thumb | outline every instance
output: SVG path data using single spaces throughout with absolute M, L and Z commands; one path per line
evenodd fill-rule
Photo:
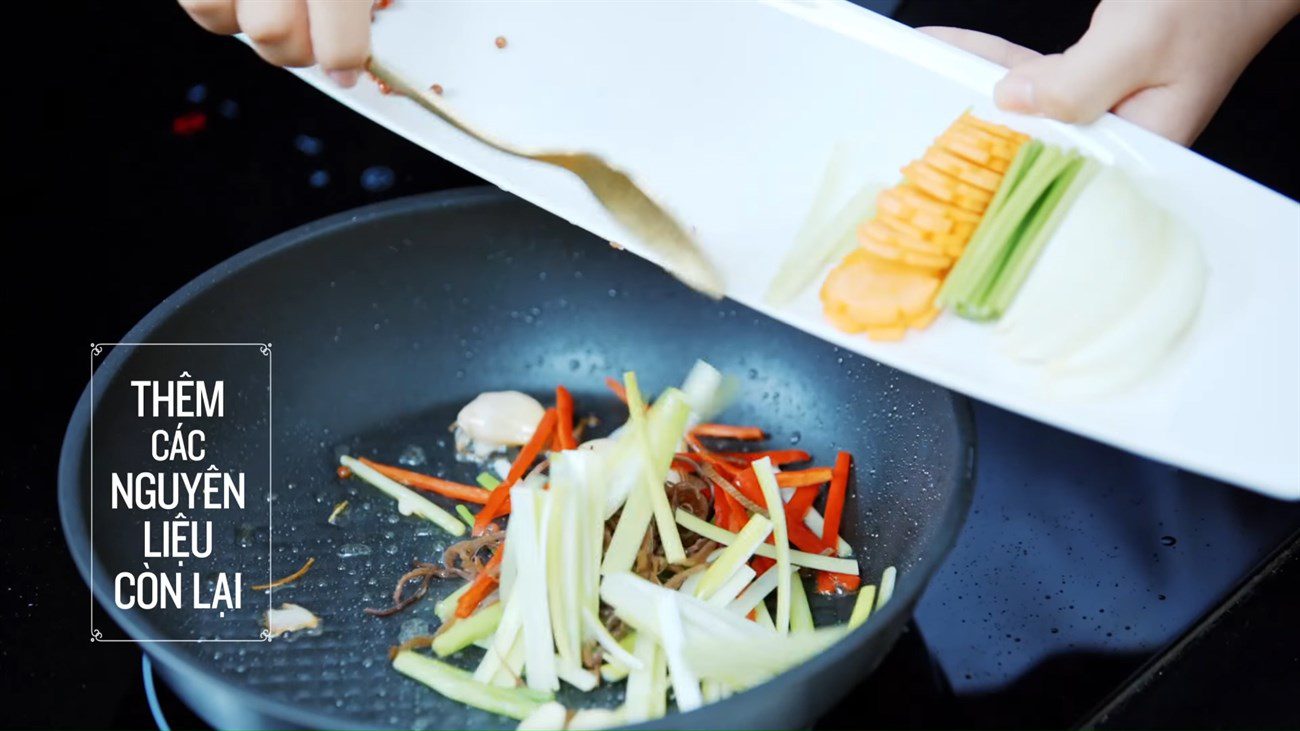
M 1134 41 L 1132 30 L 1112 27 L 1100 29 L 1095 22 L 1087 33 L 1073 46 L 1062 54 L 1052 54 L 1029 60 L 1015 66 L 995 87 L 994 100 L 1000 108 L 1010 111 L 1039 115 L 1073 123 L 1087 123 L 1096 119 L 1131 94 L 1147 85 L 1152 50 Z

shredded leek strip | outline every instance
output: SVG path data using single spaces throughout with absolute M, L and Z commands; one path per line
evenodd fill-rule
M 878 611 L 892 596 L 896 581 L 897 571 L 894 566 L 888 566 L 882 573 L 880 584 L 879 593 L 875 606 Z
M 661 641 L 672 686 L 678 707 L 683 712 L 693 710 L 703 705 L 699 680 L 684 657 L 685 633 L 676 595 L 669 594 L 660 598 L 657 609 L 661 635 Z
M 791 633 L 810 631 L 815 628 L 814 621 L 803 580 L 796 571 L 792 579 L 792 594 Z
M 501 621 L 503 613 L 502 603 L 498 601 L 489 606 L 480 609 L 468 617 L 456 620 L 443 631 L 436 635 L 431 644 L 431 649 L 440 657 L 445 657 L 494 634 Z
M 638 439 L 644 462 L 643 471 L 644 486 L 649 496 L 656 525 L 667 562 L 671 564 L 683 562 L 686 557 L 664 486 L 664 478 L 671 465 L 671 455 L 662 470 L 651 443 L 651 436 L 648 431 L 645 407 L 635 373 L 630 370 L 624 374 L 624 385 L 627 393 L 630 422 L 635 427 L 634 436 Z
M 754 579 L 756 575 L 755 571 L 747 565 L 741 565 L 721 587 L 706 600 L 709 604 L 721 607 L 725 607 L 737 597 Z
M 552 456 L 549 495 L 552 510 L 550 522 L 541 528 L 541 540 L 547 542 L 547 587 L 551 622 L 555 645 L 562 662 L 572 668 L 581 665 L 581 638 L 580 595 L 584 593 L 585 574 L 583 570 L 586 540 L 581 531 L 590 525 L 579 514 L 580 510 L 577 480 L 576 452 L 562 452 Z
M 793 565 L 816 570 L 855 575 L 859 575 L 859 568 L 855 560 L 814 554 L 795 550 L 790 550 L 790 561 Z M 675 515 L 678 524 L 691 532 L 725 546 L 731 545 L 736 540 L 736 534 L 705 521 L 680 508 Z M 776 559 L 775 546 L 764 543 L 755 550 L 755 555 Z
M 422 683 L 444 696 L 475 708 L 521 720 L 536 712 L 539 707 L 553 698 L 552 694 L 523 688 L 501 688 L 477 681 L 468 672 L 409 650 L 397 653 L 392 664 L 397 671 Z
M 804 517 L 804 524 L 815 534 L 819 537 L 824 536 L 824 517 L 814 508 L 810 507 Z M 851 557 L 853 552 L 850 544 L 842 537 L 838 537 L 836 555 L 840 557 Z
M 521 721 L 515 731 L 552 731 L 565 728 L 568 715 L 568 709 L 558 702 L 552 701 L 539 706 L 537 710 Z
M 754 608 L 756 619 L 758 625 L 774 632 L 777 630 L 774 622 L 765 602 L 760 601 Z
M 494 490 L 501 484 L 501 480 L 486 471 L 480 473 L 476 478 L 476 482 L 485 489 L 490 490 Z
M 773 522 L 755 512 L 736 535 L 735 541 L 728 546 L 717 559 L 713 561 L 696 586 L 693 592 L 694 596 L 707 600 L 716 593 L 751 556 L 773 531 Z
M 658 649 L 657 644 L 653 636 L 645 632 L 637 632 L 633 654 L 643 667 L 633 670 L 628 674 L 624 705 L 627 720 L 632 724 L 652 718 L 653 703 L 651 697 L 654 687 L 654 674 Z
M 455 536 L 462 536 L 467 528 L 458 518 L 417 493 L 391 479 L 369 466 L 347 455 L 342 455 L 339 462 L 349 468 L 355 476 L 370 484 L 386 494 L 397 502 L 398 510 L 402 515 L 415 515 L 430 521 Z
M 751 465 L 761 487 L 765 503 L 769 506 L 776 506 L 769 510 L 775 547 L 776 563 L 775 569 L 778 573 L 777 598 L 777 608 L 775 622 L 778 633 L 789 634 L 791 606 L 791 578 L 790 574 L 791 558 L 785 512 L 780 507 L 783 503 L 769 456 L 755 461 Z
M 493 683 L 502 675 L 502 668 L 509 666 L 512 672 L 519 669 L 508 662 L 516 645 L 523 647 L 519 637 L 522 626 L 522 602 L 512 595 L 508 600 L 503 600 L 504 606 L 502 618 L 483 657 L 474 672 L 474 677 L 478 682 Z M 456 608 L 453 602 L 448 617 Z
M 613 636 L 599 619 L 597 615 L 589 609 L 584 609 L 583 618 L 587 628 L 608 656 L 625 667 L 631 669 L 641 669 L 640 661 L 626 649 Z
M 588 692 L 594 689 L 600 682 L 597 675 L 556 655 L 556 665 L 559 678 L 580 691 Z
M 876 595 L 876 585 L 868 585 L 860 588 L 848 624 L 850 629 L 856 628 L 865 622 L 871 614 Z
M 559 681 L 556 671 L 547 587 L 546 546 L 539 533 L 539 526 L 545 526 L 549 513 L 548 494 L 520 484 L 511 489 L 512 512 L 509 531 L 510 551 L 518 551 L 518 572 L 511 598 L 512 603 L 519 602 L 525 607 L 522 620 L 525 651 L 525 676 L 529 687 L 538 690 L 557 690 Z
M 740 616 L 745 616 L 765 599 L 777 586 L 777 574 L 772 570 L 768 570 L 761 575 L 734 600 L 725 607 L 731 612 Z

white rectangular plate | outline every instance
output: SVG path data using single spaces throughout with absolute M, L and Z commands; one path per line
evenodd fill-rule
M 1282 498 L 1300 499 L 1300 206 L 1210 161 L 1111 116 L 1085 128 L 997 113 L 988 101 L 1000 68 L 841 0 L 780 3 L 712 2 L 398 2 L 375 20 L 373 52 L 415 82 L 442 85 L 446 104 L 481 131 L 523 147 L 591 150 L 630 172 L 688 226 L 725 274 L 728 296 L 844 348 L 988 402 L 1116 446 Z M 1134 388 L 1113 397 L 1083 401 L 1045 397 L 1034 371 L 1014 364 L 994 349 L 988 328 L 949 315 L 900 343 L 878 343 L 836 331 L 823 320 L 814 288 L 788 306 L 772 309 L 761 297 L 811 204 L 834 144 L 848 139 L 867 151 L 858 182 L 897 180 L 899 170 L 967 107 L 1041 138 L 1075 145 L 1146 180 L 1151 194 L 1198 233 L 1211 273 L 1201 314 L 1191 334 L 1165 366 Z M 295 73 L 338 100 L 393 131 L 585 229 L 646 255 L 597 204 L 578 180 L 559 170 L 502 155 L 465 137 L 406 99 L 382 95 L 371 82 L 345 92 L 313 68 Z

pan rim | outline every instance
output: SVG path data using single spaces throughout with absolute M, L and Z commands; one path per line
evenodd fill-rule
M 881 621 L 865 623 L 821 654 L 756 687 L 688 713 L 675 712 L 628 728 L 654 728 L 673 721 L 684 726 L 704 712 L 723 712 L 729 704 L 742 704 L 749 694 L 762 691 L 770 682 L 802 679 L 828 664 L 840 664 L 882 630 L 911 613 L 926 587 L 956 542 L 974 496 L 977 443 L 972 406 L 969 399 L 946 388 L 952 406 L 959 438 L 966 450 L 954 498 L 949 500 L 936 527 L 936 542 L 914 567 L 900 577 L 892 600 L 877 612 Z M 126 333 L 121 342 L 143 342 L 179 307 L 205 291 L 255 264 L 335 230 L 424 210 L 491 203 L 517 198 L 506 192 L 490 186 L 475 186 L 402 197 L 343 211 L 290 229 L 233 255 L 200 274 L 160 302 Z M 64 537 L 82 580 L 89 586 L 90 572 L 107 575 L 91 554 L 89 532 L 84 530 L 85 510 L 81 498 L 83 473 L 80 457 L 88 439 L 89 412 L 93 396 L 88 382 L 78 399 L 65 430 L 58 467 L 59 516 Z M 183 676 L 196 676 L 242 698 L 252 712 L 300 725 L 321 728 L 372 728 L 343 717 L 330 715 L 266 695 L 255 689 L 233 683 L 226 677 L 191 660 L 168 643 L 139 643 L 140 647 L 171 672 Z M 146 635 L 145 621 L 116 609 L 105 591 L 106 582 L 97 581 L 93 599 L 134 640 Z M 116 375 L 126 357 L 114 348 L 95 371 L 108 379 Z

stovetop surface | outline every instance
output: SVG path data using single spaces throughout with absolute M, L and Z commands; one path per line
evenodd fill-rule
M 28 251 L 23 274 L 10 283 L 10 302 L 24 304 L 14 316 L 11 355 L 2 365 L 4 402 L 21 423 L 7 435 L 14 456 L 0 464 L 8 495 L 0 503 L 0 531 L 9 550 L 0 590 L 0 683 L 13 726 L 152 726 L 136 647 L 88 645 L 85 626 L 86 590 L 72 566 L 58 526 L 53 480 L 62 429 L 84 385 L 84 345 L 117 337 L 164 297 L 209 266 L 275 233 L 346 208 L 407 194 L 479 184 L 473 176 L 371 124 L 285 74 L 266 67 L 239 44 L 193 30 L 173 4 L 26 8 L 32 27 L 60 28 L 66 35 L 59 59 L 80 75 L 76 94 L 36 92 L 9 141 L 20 186 L 9 242 Z M 1295 726 L 1300 716 L 1268 689 L 1300 688 L 1300 631 L 1292 618 L 1300 604 L 1300 555 L 1283 555 L 1262 575 L 1255 571 L 1300 529 L 1300 504 L 1280 503 L 1117 451 L 982 404 L 975 404 L 979 460 L 976 499 L 958 545 L 922 600 L 912 627 L 880 670 L 823 720 L 822 727 L 1059 726 L 1096 721 L 1114 725 L 1216 725 L 1246 719 L 1253 725 Z M 1294 24 L 1257 60 L 1197 149 L 1295 198 L 1297 150 L 1288 123 L 1300 109 L 1278 80 L 1296 67 L 1300 35 Z M 974 26 L 1044 50 L 1060 50 L 1086 26 L 1090 3 L 904 3 L 893 12 L 904 23 Z M 162 706 L 176 727 L 199 723 L 162 690 Z M 1250 703 L 1246 716 L 1230 711 L 1237 700 Z

